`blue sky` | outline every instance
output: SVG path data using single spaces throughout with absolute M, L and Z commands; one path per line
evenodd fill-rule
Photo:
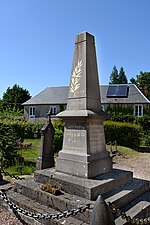
M 119 70 L 122 65 L 128 78 L 135 77 L 141 71 L 150 71 L 150 0 L 0 0 L 0 99 L 8 87 L 12 87 L 15 83 L 28 90 L 32 96 L 34 96 L 48 86 L 54 86 L 69 85 L 74 46 L 75 36 L 83 31 L 87 31 L 95 36 L 99 78 L 101 84 L 108 84 L 110 75 L 115 64 Z

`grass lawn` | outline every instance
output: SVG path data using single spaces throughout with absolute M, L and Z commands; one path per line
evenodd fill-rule
M 25 161 L 32 162 L 36 162 L 37 159 L 40 153 L 40 139 L 25 139 L 24 142 L 25 144 L 30 143 L 32 143 L 32 146 L 30 148 L 26 149 L 24 149 L 20 150 L 20 154 L 25 158 Z
M 36 162 L 38 157 L 40 153 L 40 139 L 25 139 L 24 142 L 24 144 L 27 144 L 32 143 L 31 147 L 26 149 L 20 149 L 19 151 L 20 155 L 24 158 L 25 162 L 21 165 L 22 164 L 17 164 L 13 166 L 9 167 L 6 169 L 4 170 L 7 172 L 14 175 L 29 175 L 33 173 L 36 169 Z
M 140 154 L 140 152 L 138 152 L 130 148 L 121 146 L 117 146 L 117 150 L 115 146 L 112 146 L 112 150 L 115 151 L 116 150 L 121 154 L 123 158 L 128 158 L 132 156 L 139 156 Z M 106 148 L 109 152 L 110 150 L 110 145 L 106 145 Z
M 20 164 L 4 169 L 11 174 L 18 175 L 24 174 L 25 175 L 32 174 L 36 169 L 36 162 L 38 157 L 40 153 L 40 139 L 25 139 L 24 142 L 26 144 L 32 143 L 31 147 L 30 147 L 27 149 L 20 149 L 19 152 L 21 156 L 25 159 L 25 163 L 22 165 L 18 165 Z M 121 146 L 117 146 L 117 151 L 122 154 L 123 159 L 124 158 L 128 158 L 134 156 L 140 156 L 140 153 L 132 149 L 125 147 Z M 110 150 L 110 145 L 107 145 L 106 148 L 109 152 Z M 116 147 L 114 146 L 113 145 L 112 150 L 116 150 Z

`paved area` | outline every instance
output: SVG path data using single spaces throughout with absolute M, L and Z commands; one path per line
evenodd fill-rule
M 126 159 L 121 156 L 117 156 L 115 158 L 114 156 L 113 163 L 114 161 L 113 168 L 119 169 L 132 171 L 133 172 L 133 176 L 137 178 L 145 179 L 150 181 L 150 153 L 139 153 L 141 154 L 137 157 L 138 156 L 133 156 L 129 158 L 126 158 Z
M 7 210 L 0 207 L 0 224 L 3 225 L 21 225 L 24 224 L 20 222 L 12 213 Z
M 113 168 L 127 170 L 133 171 L 134 177 L 140 178 L 143 179 L 150 180 L 150 153 L 141 153 L 139 157 L 134 156 L 126 159 L 121 156 L 118 156 L 114 157 L 113 162 Z M 0 206 L 0 225 L 20 225 L 24 224 L 22 223 L 15 217 L 13 213 L 11 213 L 11 210 L 9 210 L 5 209 Z M 7 184 L 0 185 L 0 189 L 3 188 L 13 185 L 13 179 L 12 182 Z

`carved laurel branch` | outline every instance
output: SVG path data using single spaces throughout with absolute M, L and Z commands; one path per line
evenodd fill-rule
M 76 92 L 79 88 L 80 87 L 80 83 L 79 82 L 81 77 L 80 74 L 81 74 L 82 60 L 80 61 L 78 61 L 77 65 L 74 69 L 71 77 L 70 92 L 71 92 L 75 95 L 73 96 L 76 96 Z

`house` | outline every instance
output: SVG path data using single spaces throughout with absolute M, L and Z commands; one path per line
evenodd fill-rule
M 136 86 L 137 85 L 131 84 L 118 84 L 116 85 L 100 85 L 100 92 L 101 98 L 102 108 L 104 111 L 108 110 L 108 106 L 110 108 L 115 108 L 130 109 L 130 113 L 132 110 L 132 114 L 136 116 L 143 116 L 145 108 L 149 110 L 150 104 L 150 102 Z M 49 110 L 50 111 L 53 118 L 56 114 L 66 109 L 67 101 L 68 96 L 69 86 L 62 86 L 58 87 L 48 87 L 38 94 L 27 101 L 23 103 L 25 120 L 34 120 L 43 119 L 47 118 L 47 114 Z

